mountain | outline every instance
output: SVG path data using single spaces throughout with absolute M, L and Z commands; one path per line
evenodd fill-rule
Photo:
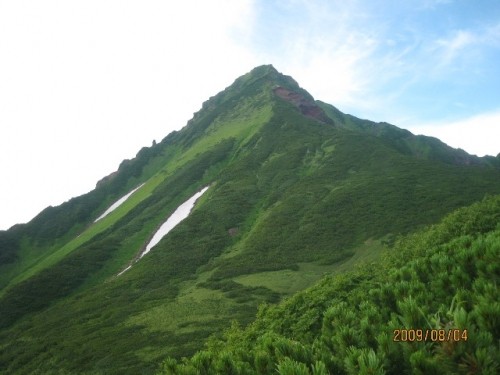
M 393 125 L 358 119 L 315 99 L 293 80 L 269 66 L 259 66 L 207 101 L 182 130 L 171 133 L 160 142 L 140 150 L 134 159 L 123 161 L 116 172 L 100 180 L 93 191 L 55 207 L 48 207 L 30 222 L 0 233 L 0 368 L 6 373 L 94 373 L 119 374 L 154 373 L 163 359 L 189 356 L 201 349 L 209 336 L 224 331 L 233 319 L 243 326 L 253 321 L 259 305 L 275 303 L 311 286 L 325 275 L 335 275 L 354 269 L 357 265 L 379 259 L 383 252 L 400 250 L 393 246 L 398 237 L 435 223 L 453 210 L 482 199 L 486 194 L 500 194 L 500 158 L 488 157 L 480 158 L 451 148 L 434 138 L 416 136 Z M 164 222 L 198 191 L 200 195 L 189 215 L 149 250 L 147 245 Z

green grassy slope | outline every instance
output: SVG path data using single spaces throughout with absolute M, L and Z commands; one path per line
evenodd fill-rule
M 166 356 L 182 357 L 200 349 L 209 335 L 221 331 L 232 318 L 245 325 L 253 320 L 259 303 L 274 303 L 313 284 L 326 273 L 337 274 L 351 269 L 358 263 L 374 260 L 396 236 L 435 222 L 454 209 L 481 199 L 486 193 L 500 193 L 500 170 L 487 163 L 468 165 L 414 155 L 380 134 L 344 126 L 332 115 L 333 121 L 325 121 L 310 95 L 269 66 L 263 66 L 236 80 L 234 84 L 205 103 L 185 128 L 168 136 L 161 143 L 142 150 L 134 160 L 123 162 L 117 174 L 103 180 L 95 191 L 103 195 L 100 201 L 91 194 L 78 199 L 82 203 L 59 206 L 50 218 L 16 228 L 17 239 L 0 235 L 0 244 L 23 249 L 1 267 L 12 269 L 0 300 L 0 366 L 12 373 L 52 372 L 56 369 L 64 373 L 152 373 Z M 131 262 L 162 222 L 184 201 L 203 186 L 211 185 L 191 214 L 153 249 L 122 276 L 115 276 Z M 143 182 L 147 183 L 120 208 L 101 222 L 91 224 L 115 199 Z M 65 223 L 90 197 L 96 200 L 79 222 Z M 52 223 L 58 234 L 50 238 L 43 223 Z M 276 94 L 280 87 L 294 93 L 287 98 Z M 85 229 L 80 239 L 74 237 Z
M 223 337 L 209 342 L 206 349 L 183 361 L 167 359 L 160 374 L 217 374 L 221 373 L 244 374 L 329 374 L 496 374 L 500 369 L 498 341 L 500 337 L 500 296 L 497 285 L 500 280 L 498 259 L 500 255 L 500 196 L 495 196 L 467 208 L 461 209 L 446 217 L 442 222 L 416 234 L 401 239 L 387 252 L 382 260 L 365 265 L 345 274 L 326 278 L 313 287 L 297 294 L 277 306 L 262 306 L 255 322 L 243 330 L 234 325 L 226 331 Z

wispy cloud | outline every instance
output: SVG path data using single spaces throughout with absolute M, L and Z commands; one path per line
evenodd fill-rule
M 371 77 L 367 73 L 367 69 L 362 66 L 374 50 L 376 42 L 370 38 L 358 34 L 338 33 L 333 36 L 323 39 L 303 36 L 295 40 L 289 48 L 290 55 L 295 57 L 288 62 L 284 62 L 287 71 L 298 79 L 306 87 L 312 88 L 313 94 L 320 98 L 342 105 L 353 105 L 359 98 L 363 96 L 370 84 Z
M 360 98 L 364 97 L 371 84 L 373 78 L 371 65 L 367 63 L 376 50 L 379 42 L 374 32 L 368 32 L 359 26 L 367 16 L 362 8 L 358 7 L 357 2 L 334 1 L 314 1 L 295 0 L 281 2 L 277 12 L 282 13 L 291 12 L 283 23 L 279 18 L 272 20 L 273 26 L 282 37 L 276 41 L 276 47 L 267 50 L 265 56 L 276 64 L 277 68 L 293 76 L 316 97 L 343 107 L 360 106 L 363 102 Z M 287 22 L 291 17 L 295 22 Z
M 478 37 L 470 31 L 464 30 L 457 30 L 451 37 L 447 39 L 438 39 L 436 42 L 436 48 L 441 54 L 441 65 L 448 65 L 454 62 L 456 58 L 461 56 L 465 49 L 478 42 Z
M 447 69 L 461 63 L 466 63 L 470 65 L 475 62 L 484 57 L 485 50 L 492 48 L 496 48 L 500 47 L 500 23 L 492 25 L 486 26 L 479 28 L 460 29 L 454 30 L 446 36 L 439 38 L 430 45 L 429 55 L 437 59 L 437 64 L 436 69 Z
M 484 43 L 492 46 L 499 47 L 500 45 L 500 23 L 491 26 L 487 28 L 485 33 L 484 34 L 483 39 Z

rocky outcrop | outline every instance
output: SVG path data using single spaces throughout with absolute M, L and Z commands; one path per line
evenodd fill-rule
M 323 123 L 333 124 L 333 120 L 328 117 L 323 110 L 313 101 L 307 98 L 299 93 L 292 91 L 280 86 L 276 86 L 273 90 L 276 95 L 281 98 L 291 103 L 299 109 L 302 114 L 306 116 L 314 119 Z
M 98 188 L 111 181 L 117 176 L 118 172 L 119 171 L 115 171 L 99 180 L 96 185 L 96 188 Z

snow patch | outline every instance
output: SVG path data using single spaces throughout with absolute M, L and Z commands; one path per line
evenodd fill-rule
M 134 189 L 111 205 L 103 214 L 96 219 L 95 219 L 94 223 L 102 219 L 106 216 L 112 212 L 121 205 L 135 192 L 145 184 L 143 183 L 136 188 Z
M 127 266 L 124 270 L 123 270 L 116 275 L 119 276 L 124 273 L 132 267 L 132 265 Z
M 149 252 L 153 247 L 159 243 L 162 238 L 166 235 L 183 220 L 188 217 L 194 206 L 197 200 L 208 190 L 209 186 L 207 186 L 195 194 L 190 198 L 179 206 L 161 226 L 155 233 L 149 242 L 146 246 L 145 250 L 140 254 L 139 258 L 134 261 L 134 263 L 136 262 Z M 125 272 L 132 267 L 132 264 L 116 275 L 119 276 Z
M 142 253 L 139 258 L 141 258 L 146 254 L 169 232 L 183 220 L 188 216 L 194 206 L 195 203 L 199 197 L 204 194 L 208 187 L 204 188 L 178 207 L 170 217 L 162 225 L 155 234 Z

